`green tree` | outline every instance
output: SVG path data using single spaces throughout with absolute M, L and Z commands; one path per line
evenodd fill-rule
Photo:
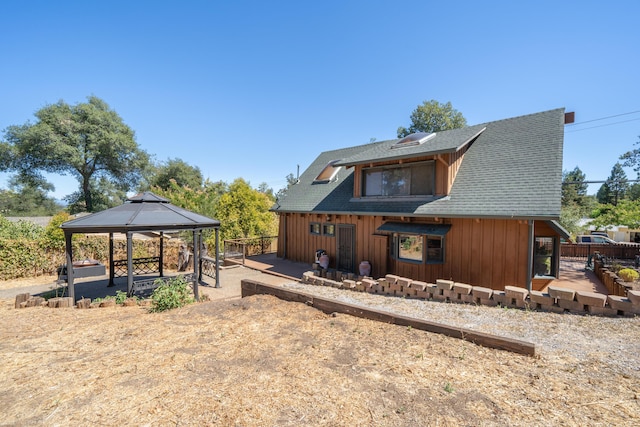
M 588 186 L 584 181 L 586 180 L 586 175 L 582 172 L 577 165 L 572 171 L 563 171 L 562 192 L 562 206 L 564 207 L 573 206 L 586 207 L 587 202 L 586 201 Z
M 64 231 L 60 227 L 61 224 L 71 219 L 71 217 L 68 213 L 63 211 L 56 214 L 45 228 L 43 237 L 41 243 L 43 247 L 51 249 L 64 250 L 65 248 L 65 240 Z
M 640 199 L 640 183 L 635 183 L 630 186 L 628 191 L 627 192 L 627 197 L 628 199 L 633 201 L 638 200 Z
M 196 188 L 178 185 L 175 180 L 170 180 L 170 184 L 168 188 L 164 189 L 160 187 L 151 187 L 150 190 L 156 194 L 169 200 L 175 205 L 211 218 L 216 218 L 216 208 L 220 197 L 228 191 L 228 184 L 222 181 L 214 182 L 206 180 L 202 187 Z
M 257 191 L 266 195 L 267 195 L 272 202 L 275 202 L 275 196 L 272 188 L 268 186 L 268 185 L 265 181 L 258 186 Z
M 609 204 L 601 206 L 596 211 L 596 216 L 591 224 L 599 228 L 604 228 L 608 226 L 621 225 L 636 229 L 640 227 L 640 200 L 630 201 L 632 200 L 620 200 L 618 204 L 616 205 Z
M 424 101 L 422 105 L 418 105 L 411 115 L 411 124 L 408 129 L 402 126 L 398 128 L 397 133 L 398 139 L 410 134 L 418 132 L 436 132 L 458 128 L 466 126 L 466 120 L 460 112 L 453 108 L 451 101 L 444 104 L 434 100 Z
M 21 180 L 19 176 L 14 176 L 9 181 L 9 190 L 0 190 L 0 211 L 3 215 L 10 216 L 50 216 L 64 208 L 54 199 L 47 196 L 47 192 L 54 189 L 53 185 L 43 180 L 39 182 L 32 180 Z
M 175 181 L 177 185 L 182 187 L 186 186 L 192 189 L 198 189 L 202 187 L 203 183 L 203 177 L 200 169 L 196 166 L 192 166 L 178 158 L 174 158 L 154 167 L 149 180 L 149 185 L 162 188 L 166 190 L 171 187 L 171 180 Z
M 623 166 L 628 167 L 632 167 L 635 172 L 640 176 L 640 148 L 637 148 L 627 152 L 620 156 L 620 160 L 624 160 Z M 640 145 L 640 137 L 639 135 L 639 140 L 633 145 Z
M 0 170 L 17 172 L 20 176 L 41 179 L 43 172 L 73 175 L 79 181 L 79 191 L 76 201 L 84 204 L 84 210 L 91 212 L 97 211 L 93 200 L 99 195 L 100 179 L 105 178 L 121 191 L 126 191 L 135 187 L 141 179 L 141 174 L 148 164 L 149 158 L 148 154 L 139 148 L 135 141 L 134 132 L 123 121 L 118 114 L 103 101 L 95 96 L 90 96 L 87 103 L 69 105 L 62 100 L 55 104 L 46 106 L 34 113 L 38 121 L 34 124 L 28 122 L 23 125 L 16 125 L 8 127 L 5 133 L 6 142 L 0 143 Z
M 629 187 L 628 180 L 626 174 L 622 168 L 622 165 L 618 162 L 613 167 L 610 175 L 605 183 L 601 186 L 596 195 L 599 203 L 617 205 L 620 200 L 624 199 Z
M 294 185 L 298 183 L 298 179 L 291 173 L 286 176 L 287 183 L 286 187 L 281 189 L 276 193 L 275 198 L 277 200 L 282 200 L 286 195 L 289 188 Z
M 229 191 L 220 197 L 216 211 L 218 219 L 221 223 L 221 239 L 228 239 L 267 236 L 276 234 L 277 228 L 277 219 L 274 213 L 269 211 L 273 203 L 269 196 L 254 189 L 242 178 L 237 178 L 229 187 Z
M 104 210 L 116 206 L 120 205 L 126 201 L 127 197 L 127 191 L 116 183 L 112 182 L 106 176 L 101 176 L 99 179 L 90 181 L 90 188 L 92 196 L 93 209 L 95 212 Z M 84 193 L 79 190 L 63 198 L 68 204 L 69 213 L 74 214 L 86 211 L 86 203 Z
M 584 214 L 584 210 L 580 206 L 574 205 L 570 205 L 568 206 L 562 206 L 559 221 L 563 228 L 567 231 L 574 236 L 579 234 L 583 231 L 584 227 L 580 225 L 580 221 Z

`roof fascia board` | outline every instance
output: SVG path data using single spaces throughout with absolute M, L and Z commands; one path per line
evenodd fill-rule
M 307 214 L 312 215 L 316 214 L 321 215 L 349 215 L 372 216 L 406 217 L 409 218 L 455 218 L 478 219 L 503 219 L 524 220 L 557 221 L 560 217 L 551 215 L 535 215 L 531 216 L 511 215 L 484 215 L 462 214 L 449 214 L 441 215 L 437 214 L 421 215 L 412 213 L 392 212 L 348 211 L 311 211 L 273 210 L 278 213 Z

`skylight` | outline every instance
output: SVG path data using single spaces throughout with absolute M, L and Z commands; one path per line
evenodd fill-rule
M 325 182 L 329 182 L 333 180 L 338 172 L 342 166 L 334 166 L 340 159 L 334 160 L 329 162 L 318 175 L 315 179 L 313 183 Z
M 403 138 L 390 147 L 392 148 L 402 148 L 412 146 L 420 145 L 436 136 L 436 133 L 417 132 L 419 133 L 413 133 Z

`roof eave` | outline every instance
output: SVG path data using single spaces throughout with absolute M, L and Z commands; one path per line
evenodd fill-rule
M 457 214 L 453 213 L 441 214 L 421 214 L 401 212 L 393 212 L 381 211 L 377 212 L 365 211 L 342 211 L 320 210 L 309 211 L 301 210 L 284 210 L 274 209 L 273 211 L 280 214 L 284 213 L 305 214 L 338 215 L 382 216 L 401 217 L 416 218 L 456 218 L 479 219 L 502 219 L 525 220 L 556 221 L 559 219 L 559 215 L 547 214 L 549 215 L 539 214 L 530 215 L 514 214 L 500 214 L 496 215 L 478 214 Z

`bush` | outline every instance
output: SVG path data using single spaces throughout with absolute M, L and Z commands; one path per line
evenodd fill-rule
M 65 247 L 65 238 L 64 231 L 60 227 L 61 224 L 71 219 L 70 215 L 66 212 L 60 212 L 53 217 L 45 228 L 43 236 L 41 240 L 41 245 L 46 248 L 51 249 L 55 249 L 64 251 Z
M 153 304 L 150 311 L 155 312 L 159 312 L 181 307 L 194 302 L 194 298 L 192 296 L 186 280 L 183 276 L 178 276 L 165 282 L 161 279 L 157 279 L 155 283 L 163 282 L 159 287 L 154 290 L 151 297 Z
M 619 270 L 618 275 L 623 281 L 628 282 L 633 282 L 637 280 L 640 276 L 638 272 L 633 269 L 629 268 L 624 268 L 624 269 Z

